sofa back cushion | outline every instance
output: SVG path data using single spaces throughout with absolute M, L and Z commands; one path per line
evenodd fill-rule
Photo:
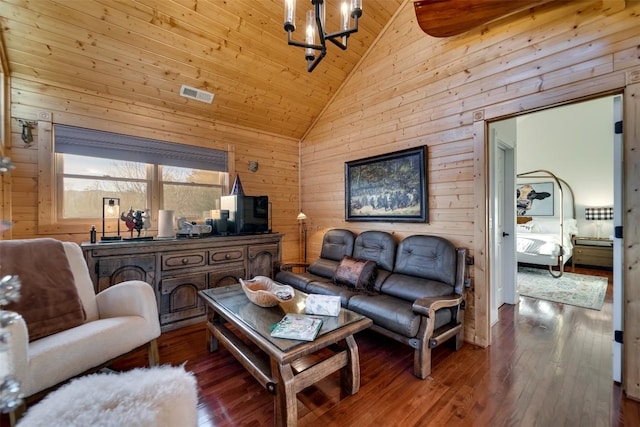
M 457 252 L 453 244 L 446 239 L 438 236 L 414 235 L 403 239 L 398 246 L 394 273 L 398 273 L 430 280 L 441 282 L 452 287 L 451 293 L 455 285 Z
M 376 231 L 372 230 L 363 232 L 356 237 L 353 252 L 353 258 L 375 261 L 378 267 L 385 270 L 393 271 L 397 248 L 397 243 L 394 237 L 389 233 L 382 231 Z
M 349 230 L 343 229 L 333 229 L 326 232 L 324 236 L 321 251 L 320 258 L 323 258 L 340 262 L 345 255 L 352 257 L 355 238 L 355 234 Z
M 0 268 L 0 274 L 18 274 L 22 285 L 20 301 L 7 305 L 8 310 L 15 311 L 22 315 L 27 325 L 30 342 L 46 336 L 83 324 L 86 318 L 81 299 L 78 294 L 73 275 L 62 242 L 48 238 L 35 239 L 0 241 L 0 257 L 2 261 Z
M 307 271 L 313 275 L 318 276 L 329 279 L 332 279 L 339 265 L 339 261 L 331 260 L 332 259 L 319 258 L 308 266 Z

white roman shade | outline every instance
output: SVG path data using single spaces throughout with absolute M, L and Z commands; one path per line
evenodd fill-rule
M 171 166 L 228 172 L 227 157 L 227 152 L 225 151 L 181 144 L 115 133 L 57 124 L 54 127 L 55 152 L 79 155 Z

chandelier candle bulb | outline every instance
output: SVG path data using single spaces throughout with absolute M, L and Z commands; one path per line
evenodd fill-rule
M 352 0 L 352 17 L 360 17 L 362 14 L 362 1 L 360 0 Z
M 342 3 L 341 8 L 341 14 L 342 30 L 344 31 L 348 29 L 349 23 L 349 11 L 348 6 L 346 1 Z M 345 37 L 347 36 L 343 36 L 343 38 Z
M 296 0 L 285 0 L 285 14 L 284 27 L 285 31 L 295 31 L 295 18 Z
M 312 10 L 308 10 L 306 16 L 306 44 L 313 45 L 315 41 L 315 22 L 314 13 Z M 306 59 L 314 60 L 314 48 L 306 48 L 305 55 Z

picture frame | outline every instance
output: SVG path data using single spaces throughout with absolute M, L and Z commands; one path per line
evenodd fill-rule
M 553 182 L 530 182 L 526 183 L 518 183 L 516 186 L 516 207 L 518 216 L 554 216 L 555 188 Z
M 428 222 L 428 203 L 426 167 L 427 155 L 427 146 L 419 147 L 366 158 L 345 163 L 345 221 Z

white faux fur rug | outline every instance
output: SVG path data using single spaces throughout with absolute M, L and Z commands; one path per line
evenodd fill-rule
M 100 373 L 79 378 L 51 393 L 44 399 L 29 409 L 18 423 L 18 427 L 89 427 L 195 427 L 197 422 L 197 384 L 195 376 L 190 372 L 185 371 L 184 367 L 160 366 L 160 367 L 137 369 L 121 373 L 106 374 Z

